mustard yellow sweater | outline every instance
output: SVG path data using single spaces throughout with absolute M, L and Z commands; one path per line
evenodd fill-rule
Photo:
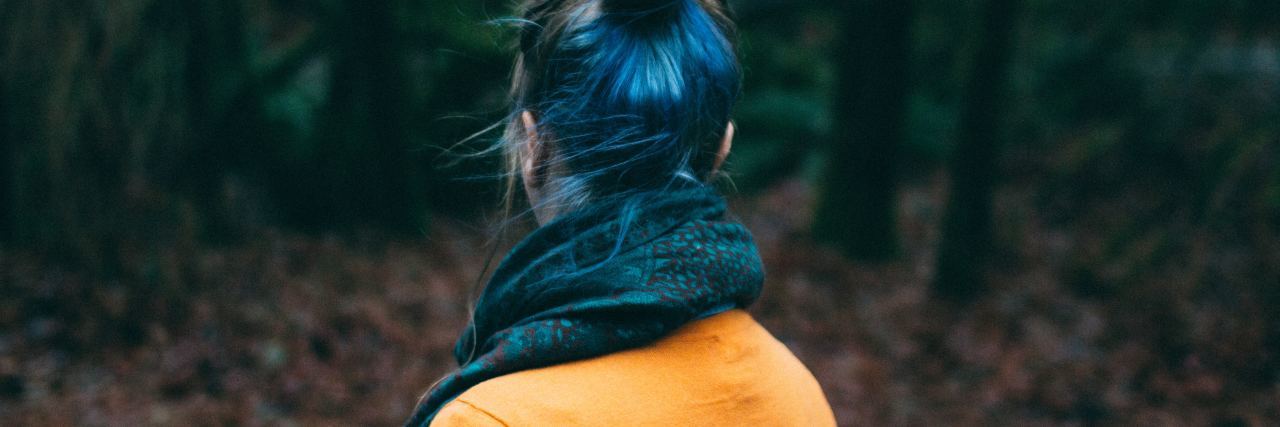
M 442 408 L 430 426 L 434 427 L 495 426 L 835 426 L 834 416 L 815 378 L 789 351 L 743 310 L 733 310 L 689 324 L 652 345 L 600 357 L 501 376 L 476 385 Z

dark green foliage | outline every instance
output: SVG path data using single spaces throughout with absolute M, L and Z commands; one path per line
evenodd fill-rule
M 126 246 L 161 247 L 193 241 L 233 242 L 265 226 L 278 225 L 317 231 L 340 231 L 370 228 L 418 235 L 432 198 L 464 195 L 465 203 L 448 203 L 446 211 L 488 202 L 473 181 L 440 189 L 434 182 L 458 176 L 492 175 L 491 163 L 467 162 L 443 174 L 432 170 L 445 163 L 440 150 L 478 128 L 474 121 L 441 123 L 442 116 L 479 112 L 498 105 L 508 65 L 498 30 L 483 24 L 485 4 L 473 2 L 447 10 L 404 0 L 375 4 L 225 0 L 210 2 L 104 2 L 88 0 L 75 4 L 16 1 L 0 5 L 0 22 L 5 28 L 0 107 L 2 179 L 0 229 L 3 241 L 45 252 L 93 269 L 114 269 L 112 258 Z
M 0 12 L 6 25 L 3 78 L 7 157 L 3 177 L 12 204 L 5 204 L 13 240 L 22 245 L 31 246 L 89 268 L 109 273 L 116 264 L 117 245 L 129 239 L 168 240 L 181 235 L 185 207 L 171 197 L 178 176 L 183 173 L 183 161 L 198 145 L 190 124 L 204 119 L 190 100 L 201 94 L 191 88 L 204 82 L 188 79 L 192 74 L 193 54 L 184 47 L 214 15 L 185 10 L 180 3 L 151 3 L 138 5 L 103 7 L 95 2 L 65 3 L 33 2 L 6 2 Z
M 1277 27 L 1276 2 L 1141 1 L 1136 3 L 1027 1 L 1027 22 L 1014 38 L 990 37 L 972 6 L 935 0 L 908 3 L 744 0 L 732 3 L 741 25 L 746 91 L 735 116 L 740 132 L 729 167 L 739 189 L 752 193 L 799 174 L 813 183 L 819 204 L 814 229 L 858 259 L 878 259 L 895 254 L 896 181 L 918 182 L 933 175 L 944 159 L 953 158 L 954 198 L 938 272 L 964 270 L 1013 229 L 992 225 L 991 189 L 1025 179 L 1036 185 L 1035 202 L 1051 225 L 1086 221 L 1095 206 L 1136 206 L 1108 219 L 1098 253 L 1074 254 L 1082 265 L 1070 270 L 1085 294 L 1117 296 L 1147 271 L 1186 252 L 1198 233 L 1273 234 L 1280 202 L 1275 163 L 1274 73 L 1263 57 Z M 125 247 L 163 247 L 196 242 L 230 243 L 273 225 L 323 232 L 374 229 L 416 237 L 429 211 L 471 214 L 494 200 L 497 159 L 459 157 L 484 148 L 493 132 L 442 155 L 442 150 L 501 117 L 510 58 L 508 32 L 484 20 L 506 16 L 506 2 L 396 0 L 372 6 L 341 2 L 238 0 L 186 3 L 144 1 L 51 3 L 19 0 L 0 4 L 4 43 L 0 61 L 0 240 L 107 272 Z M 989 55 L 1009 55 L 1005 77 L 981 71 Z M 994 28 L 1011 32 L 1023 21 L 1008 21 Z M 1172 217 L 1178 222 L 1176 233 L 1162 220 Z M 996 90 L 1009 94 L 1001 107 Z M 1101 271 L 1129 271 L 1117 278 Z

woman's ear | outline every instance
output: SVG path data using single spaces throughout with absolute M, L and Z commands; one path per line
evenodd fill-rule
M 541 177 L 538 170 L 543 162 L 542 155 L 543 150 L 539 141 L 536 120 L 532 112 L 524 110 L 520 117 L 526 135 L 521 148 L 521 166 L 522 180 L 527 194 L 532 197 L 536 195 L 536 190 L 542 186 Z
M 731 121 L 727 126 L 715 159 L 712 170 L 713 174 L 719 171 L 723 165 L 732 148 L 732 143 L 735 133 L 735 124 Z
M 551 220 L 556 214 L 553 207 L 543 203 L 547 185 L 551 179 L 557 172 L 557 167 L 553 164 L 554 146 L 548 139 L 549 136 L 540 134 L 534 113 L 526 110 L 521 113 L 520 119 L 526 135 L 521 148 L 521 170 L 523 186 L 536 219 L 541 223 L 545 223 Z

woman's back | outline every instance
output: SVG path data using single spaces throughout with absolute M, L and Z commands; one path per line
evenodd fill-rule
M 540 227 L 523 238 L 496 266 L 453 353 L 460 366 L 423 395 L 407 426 L 502 425 L 720 425 L 817 426 L 834 424 L 831 412 L 814 378 L 788 350 L 743 312 L 760 295 L 765 271 L 749 230 L 732 219 L 713 182 L 730 151 L 735 130 L 729 117 L 742 84 L 732 38 L 735 31 L 724 0 L 523 0 L 520 7 L 519 46 L 512 86 L 512 112 L 501 145 L 509 166 L 508 202 L 521 186 Z
M 742 310 L 733 310 L 688 324 L 652 345 L 585 360 L 499 376 L 471 388 L 441 410 L 431 426 L 580 426 L 584 425 L 777 426 L 835 426 L 833 415 L 820 388 L 810 373 L 788 350 Z

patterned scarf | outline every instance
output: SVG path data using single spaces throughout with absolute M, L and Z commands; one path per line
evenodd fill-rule
M 514 248 L 498 266 L 478 302 L 474 318 L 458 342 L 454 352 L 460 367 L 424 396 L 406 426 L 428 426 L 439 409 L 472 386 L 509 373 L 600 356 L 652 343 L 692 320 L 737 307 L 746 307 L 759 296 L 764 272 L 753 240 L 744 226 L 725 219 L 725 201 L 709 189 L 691 189 L 631 198 L 629 210 L 616 205 L 584 209 L 561 217 L 534 231 Z

